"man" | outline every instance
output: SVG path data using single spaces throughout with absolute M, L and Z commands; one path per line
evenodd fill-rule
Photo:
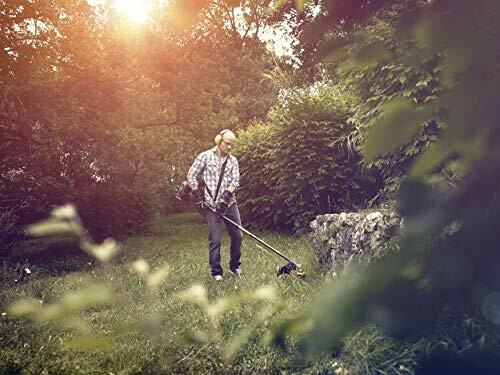
M 221 131 L 215 138 L 215 147 L 199 154 L 192 165 L 188 172 L 187 179 L 188 184 L 198 205 L 207 205 L 215 209 L 217 213 L 206 209 L 209 235 L 209 262 L 212 275 L 216 281 L 223 281 L 223 269 L 220 263 L 220 252 L 222 232 L 222 224 L 224 221 L 231 240 L 229 268 L 235 275 L 241 275 L 240 262 L 241 253 L 242 233 L 240 229 L 224 220 L 221 214 L 241 225 L 241 220 L 234 193 L 235 189 L 239 186 L 239 168 L 237 159 L 230 152 L 236 140 L 234 133 L 227 129 Z M 198 178 L 200 174 L 205 184 L 205 192 L 198 188 Z

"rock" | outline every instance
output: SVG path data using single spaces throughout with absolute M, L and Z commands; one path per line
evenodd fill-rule
M 310 225 L 313 231 L 310 236 L 312 242 L 314 255 L 319 264 L 327 267 L 337 274 L 352 262 L 369 261 L 374 258 L 381 258 L 384 254 L 384 249 L 397 247 L 398 234 L 402 224 L 402 219 L 397 213 L 388 211 L 376 211 L 365 213 L 347 213 L 319 215 Z

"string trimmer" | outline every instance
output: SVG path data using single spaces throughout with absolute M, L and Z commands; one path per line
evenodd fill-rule
M 218 212 L 213 208 L 206 204 L 205 203 L 205 207 L 215 213 L 220 215 L 223 219 L 235 226 L 255 240 L 277 255 L 288 261 L 287 264 L 279 268 L 277 272 L 277 276 L 284 274 L 290 274 L 292 270 L 297 270 L 296 275 L 301 278 L 305 278 L 305 273 L 302 268 L 302 265 L 295 262 L 291 259 L 252 233 L 237 223 L 227 217 L 223 215 Z
M 305 278 L 305 273 L 302 268 L 302 265 L 297 263 L 259 238 L 243 227 L 237 223 L 223 215 L 222 215 L 213 208 L 205 203 L 204 205 L 206 208 L 219 215 L 225 220 L 238 228 L 243 232 L 266 247 L 268 249 L 288 262 L 287 264 L 279 268 L 277 272 L 277 276 L 284 274 L 289 274 L 296 269 L 296 275 L 300 278 Z M 183 201 L 192 201 L 191 193 L 186 181 L 185 180 L 178 188 L 175 194 L 176 198 Z

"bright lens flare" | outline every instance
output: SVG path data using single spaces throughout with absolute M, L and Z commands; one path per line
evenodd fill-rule
M 151 1 L 145 0 L 115 0 L 114 5 L 117 11 L 130 21 L 137 24 L 143 23 L 147 20 L 149 15 L 151 11 Z

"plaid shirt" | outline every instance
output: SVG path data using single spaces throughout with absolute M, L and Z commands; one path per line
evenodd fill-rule
M 198 184 L 197 177 L 202 173 L 202 178 L 205 184 L 213 195 L 215 194 L 222 166 L 224 160 L 220 160 L 216 153 L 216 147 L 203 152 L 198 155 L 190 168 L 188 172 L 187 179 L 188 185 L 192 188 L 197 188 Z M 238 162 L 235 156 L 228 154 L 230 155 L 226 156 L 227 161 L 223 176 L 217 197 L 218 197 L 230 186 L 238 187 L 240 178 Z M 207 189 L 204 190 L 205 202 L 209 203 L 212 207 L 215 207 L 215 203 L 212 197 L 209 193 Z M 229 207 L 236 202 L 234 195 L 233 195 L 229 203 Z

